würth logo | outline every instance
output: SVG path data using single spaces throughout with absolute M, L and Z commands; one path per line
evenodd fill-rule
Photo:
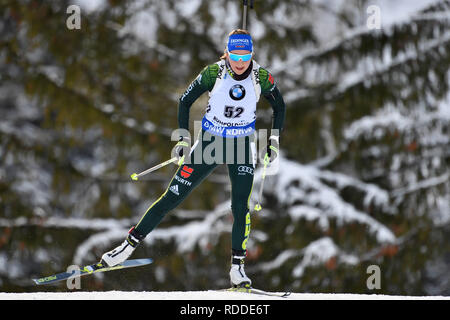
M 183 178 L 186 178 L 190 177 L 190 176 L 194 170 L 194 169 L 189 167 L 185 165 L 182 168 L 182 169 L 180 173 Z

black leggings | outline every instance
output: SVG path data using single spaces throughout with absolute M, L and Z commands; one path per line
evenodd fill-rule
M 253 184 L 254 167 L 256 151 L 250 137 L 232 138 L 224 138 L 212 135 L 202 130 L 198 139 L 194 145 L 190 160 L 180 166 L 170 182 L 168 187 L 161 197 L 152 204 L 136 226 L 136 231 L 144 236 L 151 232 L 161 221 L 167 213 L 177 207 L 190 193 L 197 186 L 220 164 L 226 164 L 231 182 L 231 207 L 234 220 L 232 230 L 232 249 L 239 251 L 245 250 L 250 231 L 250 224 L 249 201 L 251 195 Z

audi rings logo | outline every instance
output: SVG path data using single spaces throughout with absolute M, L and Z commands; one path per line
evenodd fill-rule
M 235 84 L 237 85 L 234 85 L 230 88 L 229 93 L 230 97 L 234 100 L 240 100 L 244 98 L 245 96 L 245 88 L 241 85 L 239 84 Z
M 240 174 L 244 174 L 248 173 L 252 175 L 253 175 L 254 169 L 250 167 L 246 166 L 239 166 L 238 169 L 238 173 Z

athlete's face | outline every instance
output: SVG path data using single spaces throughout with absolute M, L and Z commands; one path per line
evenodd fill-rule
M 248 61 L 244 61 L 240 58 L 239 61 L 235 61 L 231 59 L 229 54 L 227 51 L 226 55 L 232 69 L 237 75 L 240 75 L 244 73 L 248 68 L 252 60 L 250 58 Z M 234 50 L 230 52 L 233 54 L 242 55 L 252 54 L 251 53 L 251 52 L 247 50 Z

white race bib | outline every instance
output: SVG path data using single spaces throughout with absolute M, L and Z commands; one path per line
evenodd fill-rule
M 212 133 L 212 134 L 227 137 L 246 136 L 252 134 L 255 128 L 257 98 L 251 74 L 245 79 L 240 81 L 233 79 L 231 75 L 225 70 L 223 70 L 224 74 L 217 86 L 211 91 L 207 109 L 202 122 L 203 129 Z

